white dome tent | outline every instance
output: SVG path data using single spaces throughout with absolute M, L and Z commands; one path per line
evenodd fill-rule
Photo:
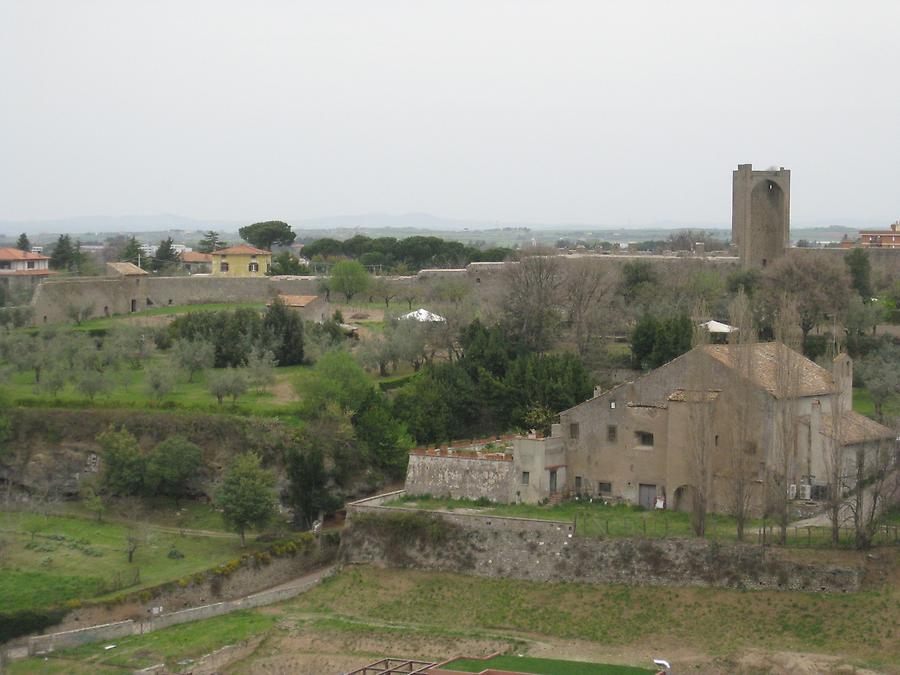
M 418 309 L 401 316 L 400 319 L 411 319 L 420 322 L 443 322 L 447 320 L 441 316 L 423 308 Z

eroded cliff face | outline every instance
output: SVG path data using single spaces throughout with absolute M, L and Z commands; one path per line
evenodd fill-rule
M 302 431 L 274 419 L 230 415 L 148 410 L 12 408 L 5 413 L 11 423 L 11 437 L 0 448 L 0 500 L 27 501 L 32 498 L 70 499 L 77 497 L 84 482 L 97 476 L 103 470 L 103 459 L 97 436 L 110 427 L 126 429 L 136 437 L 143 452 L 149 452 L 156 444 L 174 435 L 180 435 L 203 449 L 204 468 L 198 472 L 190 488 L 195 498 L 211 499 L 224 472 L 236 455 L 255 451 L 275 473 L 279 492 L 285 485 L 286 478 L 283 469 L 284 450 L 296 441 Z M 342 499 L 351 499 L 370 494 L 384 485 L 382 474 L 366 469 L 349 478 L 341 487 L 333 486 L 334 493 Z
M 276 421 L 223 415 L 95 409 L 90 410 L 27 408 L 16 408 L 6 412 L 11 424 L 11 438 L 4 443 L 5 452 L 0 455 L 0 493 L 21 498 L 37 495 L 67 498 L 77 495 L 83 482 L 102 471 L 103 461 L 97 436 L 108 428 L 125 428 L 135 436 L 144 452 L 171 435 L 181 435 L 203 448 L 205 469 L 198 473 L 193 487 L 199 496 L 209 496 L 219 477 L 234 455 L 250 451 L 260 454 L 270 466 L 280 467 L 283 447 L 291 441 L 294 430 Z

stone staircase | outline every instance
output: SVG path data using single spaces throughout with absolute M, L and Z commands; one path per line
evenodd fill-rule
M 567 499 L 567 494 L 559 490 L 558 492 L 551 494 L 547 502 L 547 506 L 555 506 L 561 503 Z

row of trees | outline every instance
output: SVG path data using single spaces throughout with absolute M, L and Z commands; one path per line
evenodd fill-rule
M 512 255 L 512 249 L 500 247 L 485 249 L 432 236 L 416 236 L 399 239 L 392 237 L 371 238 L 365 235 L 357 235 L 344 241 L 328 238 L 317 239 L 304 247 L 304 255 L 313 260 L 343 258 L 357 260 L 365 266 L 380 266 L 400 273 L 417 271 L 424 268 L 437 267 L 462 267 L 471 262 L 487 262 L 504 260 Z

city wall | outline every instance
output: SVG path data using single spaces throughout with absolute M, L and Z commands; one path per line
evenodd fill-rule
M 36 288 L 31 300 L 34 325 L 71 322 L 70 312 L 81 309 L 85 319 L 123 314 L 160 307 L 223 302 L 267 302 L 278 294 L 319 295 L 319 277 L 285 277 L 229 278 L 205 276 L 159 277 L 149 275 L 130 277 L 98 277 L 54 279 L 43 282 Z M 424 303 L 429 292 L 435 285 L 449 281 L 462 281 L 471 285 L 477 297 L 483 299 L 494 298 L 502 286 L 507 263 L 473 263 L 462 269 L 424 269 L 415 276 L 393 277 L 392 281 L 400 286 L 409 285 L 417 289 L 418 304 Z M 606 255 L 559 256 L 564 266 L 586 260 L 610 270 L 617 270 L 626 262 L 638 259 L 647 260 L 655 265 L 700 268 L 707 265 L 737 267 L 737 259 L 725 257 L 695 258 L 670 256 Z
M 791 562 L 779 556 L 778 552 L 746 544 L 722 544 L 695 539 L 601 539 L 578 536 L 574 523 L 461 513 L 427 512 L 393 507 L 383 499 L 374 501 L 362 500 L 348 505 L 348 528 L 342 537 L 341 558 L 345 563 L 365 563 L 388 567 L 404 567 L 547 582 L 617 583 L 639 585 L 708 586 L 748 589 L 797 590 L 816 592 L 857 592 L 862 576 L 860 568 Z
M 103 277 L 50 279 L 37 286 L 32 297 L 33 321 L 37 325 L 70 321 L 71 309 L 84 309 L 88 318 L 122 314 L 170 305 L 185 305 L 216 302 L 266 302 L 278 294 L 319 295 L 319 277 L 286 277 L 230 278 L 207 276 L 173 277 L 157 277 L 149 275 L 134 277 Z M 463 269 L 426 269 L 413 276 L 391 278 L 396 284 L 413 286 L 418 289 L 419 303 L 426 302 L 427 292 L 437 284 L 450 280 L 467 282 L 471 286 L 479 299 L 494 299 L 501 288 L 508 263 L 472 263 Z M 616 273 L 627 262 L 642 260 L 664 270 L 676 268 L 687 272 L 711 267 L 726 272 L 739 269 L 738 258 L 726 256 L 653 255 L 631 254 L 572 254 L 559 256 L 562 266 L 588 263 Z M 892 277 L 900 276 L 900 250 L 867 249 L 874 275 Z M 791 249 L 807 255 L 845 256 L 849 249 Z

